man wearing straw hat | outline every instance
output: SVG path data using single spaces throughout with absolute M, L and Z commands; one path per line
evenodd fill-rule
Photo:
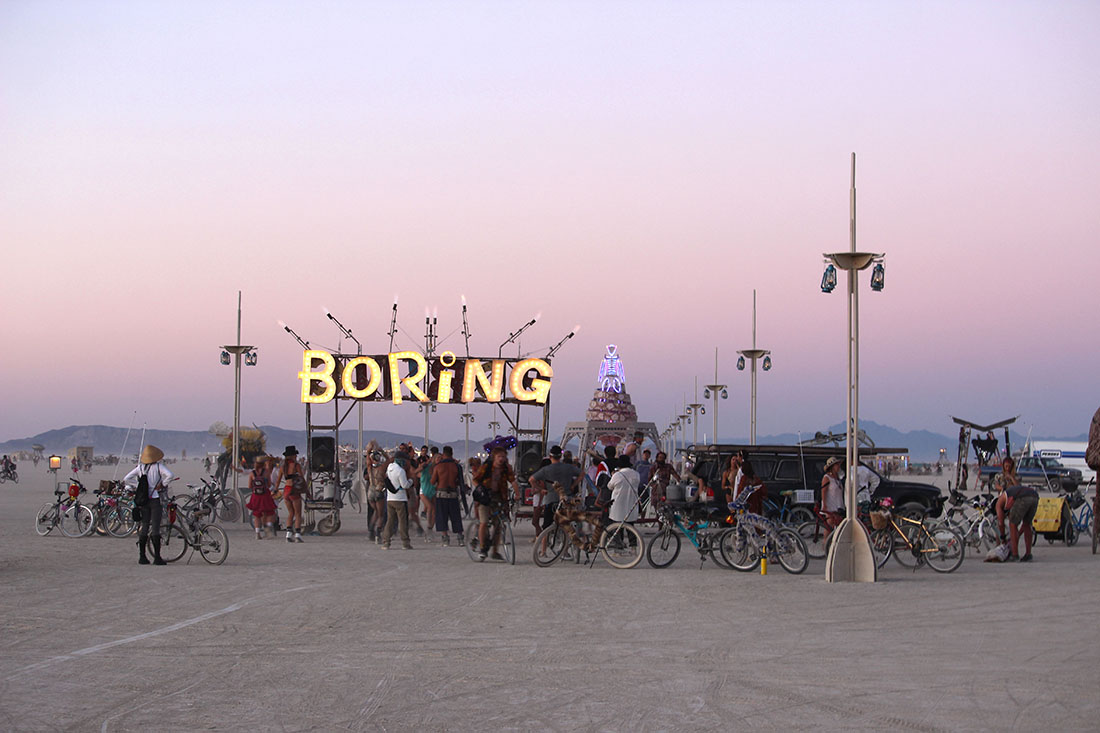
M 151 533 L 154 559 L 153 565 L 164 565 L 168 564 L 161 558 L 160 550 L 161 542 L 160 531 L 162 516 L 162 505 L 160 499 L 160 491 L 175 477 L 162 463 L 164 452 L 152 445 L 145 445 L 139 460 L 139 465 L 126 475 L 122 483 L 133 486 L 137 485 L 139 476 L 146 475 L 149 488 L 149 501 L 141 510 L 141 523 L 139 531 L 139 564 L 150 564 L 146 553 L 147 544 Z

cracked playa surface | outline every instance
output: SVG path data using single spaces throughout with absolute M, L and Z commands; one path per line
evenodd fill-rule
M 1100 725 L 1100 638 L 1092 622 L 1100 602 L 1100 560 L 1084 542 L 1073 549 L 1040 541 L 1032 565 L 988 565 L 972 554 L 953 575 L 903 569 L 891 560 L 876 585 L 828 585 L 819 559 L 801 576 L 789 576 L 776 566 L 765 577 L 716 568 L 685 548 L 671 569 L 562 566 L 540 569 L 530 562 L 530 524 L 517 526 L 518 565 L 472 564 L 463 549 L 416 542 L 414 552 L 385 551 L 367 542 L 363 516 L 348 512 L 338 535 L 297 544 L 256 540 L 244 524 L 229 525 L 231 551 L 225 566 L 211 567 L 197 557 L 166 567 L 138 566 L 133 539 L 38 537 L 32 529 L 34 512 L 50 496 L 50 478 L 27 464 L 20 484 L 0 486 L 0 571 L 6 592 L 0 597 L 0 727 L 6 730 L 463 730 L 896 729 L 913 731 L 1095 729 Z M 186 481 L 198 478 L 199 463 L 176 465 Z

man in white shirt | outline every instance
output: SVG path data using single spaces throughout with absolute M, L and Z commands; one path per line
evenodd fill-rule
M 140 476 L 144 475 L 148 483 L 148 501 L 141 509 L 141 523 L 139 529 L 139 564 L 149 564 L 146 549 L 151 535 L 154 558 L 153 565 L 166 565 L 160 554 L 161 539 L 160 534 L 162 515 L 161 492 L 174 477 L 162 462 L 164 452 L 152 445 L 146 445 L 139 459 L 139 465 L 124 477 L 123 483 L 130 486 L 136 486 Z
M 387 521 L 383 531 L 382 548 L 388 551 L 394 528 L 397 523 L 404 550 L 412 550 L 412 545 L 409 537 L 408 524 L 408 491 L 412 486 L 412 482 L 407 473 L 408 459 L 406 454 L 399 452 L 386 470 L 386 478 L 395 491 L 387 487 L 388 494 L 386 503 L 387 513 Z
M 638 488 L 640 484 L 640 474 L 631 466 L 629 457 L 621 456 L 619 460 L 619 468 L 612 476 L 608 484 L 608 488 L 611 492 L 611 503 L 608 517 L 611 522 L 632 522 L 638 518 Z
M 876 473 L 866 466 L 861 463 L 857 469 L 857 504 L 870 502 L 880 483 L 880 479 Z

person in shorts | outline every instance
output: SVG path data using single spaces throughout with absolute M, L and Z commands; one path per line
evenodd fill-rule
M 1005 517 L 1007 513 L 1009 524 L 1009 561 L 1027 562 L 1032 560 L 1032 548 L 1034 537 L 1032 525 L 1038 504 L 1039 494 L 1032 488 L 1021 485 L 1015 473 L 1015 461 L 1010 457 L 1006 457 L 1002 463 L 1002 476 L 1015 478 L 1015 483 L 1005 486 L 995 505 L 1001 537 L 1005 538 Z M 1021 530 L 1024 538 L 1025 553 L 1022 557 L 1018 555 L 1019 542 Z

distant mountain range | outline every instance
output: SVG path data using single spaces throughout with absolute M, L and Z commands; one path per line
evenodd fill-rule
M 70 449 L 80 446 L 92 446 L 97 455 L 121 454 L 125 438 L 127 454 L 134 455 L 140 450 L 141 430 L 132 430 L 127 440 L 125 427 L 96 426 L 72 426 L 0 443 L 0 452 L 30 451 L 34 445 L 42 445 L 46 454 L 67 455 Z M 907 448 L 913 462 L 932 462 L 938 459 L 940 449 L 945 449 L 949 460 L 954 460 L 958 449 L 957 438 L 924 430 L 904 432 L 864 419 L 859 426 L 880 448 Z M 206 431 L 147 430 L 144 439 L 164 450 L 167 455 L 196 457 L 221 452 L 221 439 Z M 293 445 L 305 453 L 306 435 L 304 430 L 288 430 L 275 426 L 259 426 L 265 431 L 267 450 L 273 454 L 280 454 L 285 446 Z M 364 431 L 364 445 L 372 439 L 388 448 L 400 442 L 409 441 L 416 445 L 423 444 L 422 436 L 410 435 L 381 431 Z M 793 433 L 758 436 L 758 444 L 797 445 L 800 435 Z M 1087 441 L 1087 433 L 1078 436 L 1055 438 L 1032 436 L 1036 440 Z M 1014 450 L 1024 445 L 1025 435 L 1010 433 Z M 356 435 L 353 430 L 341 432 L 344 444 L 355 443 Z M 436 445 L 450 444 L 460 455 L 464 441 L 456 440 Z M 822 432 L 843 432 L 844 424 L 839 422 Z M 722 438 L 725 443 L 748 443 L 748 438 Z M 471 438 L 471 446 L 479 446 L 488 441 L 488 437 Z M 804 440 L 814 437 L 812 433 L 803 433 L 800 438 Z M 1003 433 L 998 431 L 997 437 L 1002 439 Z

